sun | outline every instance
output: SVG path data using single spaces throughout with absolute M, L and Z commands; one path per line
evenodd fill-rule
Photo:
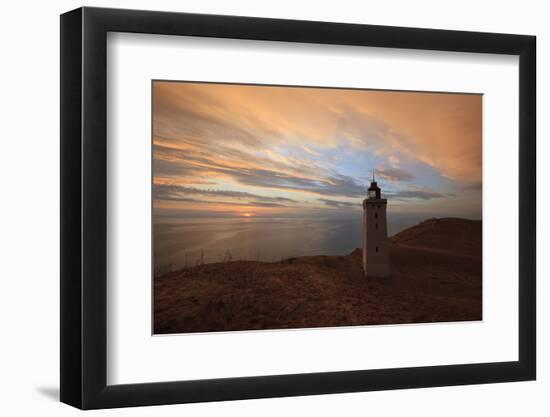
M 240 213 L 241 216 L 246 217 L 251 217 L 255 215 L 254 213 L 246 212 L 244 213 Z

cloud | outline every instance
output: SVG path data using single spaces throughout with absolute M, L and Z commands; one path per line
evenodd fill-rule
M 325 195 L 336 196 L 359 197 L 365 194 L 366 186 L 351 177 L 336 173 L 323 172 L 320 168 L 316 170 L 308 166 L 299 166 L 289 169 L 284 163 L 265 163 L 261 158 L 253 162 L 245 163 L 251 159 L 239 151 L 230 151 L 224 152 L 222 157 L 215 155 L 211 155 L 199 149 L 184 151 L 160 145 L 155 145 L 155 168 L 159 163 L 159 169 L 154 168 L 158 175 L 162 173 L 168 177 L 177 178 L 192 176 L 198 176 L 203 182 L 211 176 L 219 178 L 221 176 L 227 177 L 239 184 L 255 187 L 297 191 L 303 191 Z M 170 170 L 165 171 L 161 169 L 165 164 L 171 167 Z M 269 169 L 270 164 L 273 168 Z
M 394 155 L 390 155 L 388 158 L 388 161 L 391 166 L 391 167 L 395 168 L 399 168 L 399 164 L 400 162 L 398 158 Z
M 245 192 L 225 190 L 207 189 L 200 189 L 173 184 L 155 184 L 155 193 L 164 192 L 169 193 L 196 194 L 214 196 L 231 197 L 241 199 L 246 199 L 253 198 L 258 200 L 267 201 L 294 202 L 297 201 L 288 198 L 263 196 Z
M 369 150 L 378 154 L 386 154 L 391 166 L 397 169 L 400 159 L 399 154 L 422 161 L 452 179 L 473 181 L 481 177 L 481 96 L 468 94 L 443 94 L 311 88 L 260 87 L 243 85 L 154 82 L 154 135 L 167 137 L 176 142 L 182 139 L 199 143 L 216 153 L 220 144 L 227 148 L 262 148 L 300 143 L 306 151 L 316 148 L 311 157 L 321 148 L 332 148 L 346 144 L 359 151 Z
M 168 200 L 184 202 L 227 204 L 243 205 L 243 202 L 237 202 L 214 200 L 216 201 L 209 200 L 190 198 L 189 195 L 195 195 L 218 198 L 225 198 L 241 200 L 245 200 L 245 204 L 251 204 L 266 207 L 285 207 L 284 203 L 297 203 L 297 201 L 289 198 L 275 196 L 275 197 L 264 196 L 245 192 L 221 190 L 209 189 L 200 189 L 174 184 L 163 184 L 155 183 L 153 189 L 155 200 Z
M 429 200 L 437 198 L 447 198 L 448 195 L 433 191 L 415 190 L 402 190 L 404 191 L 385 192 L 383 197 L 403 200 L 404 199 L 414 199 Z
M 360 207 L 360 203 L 351 202 L 339 201 L 321 198 L 317 199 L 322 202 L 326 205 L 328 206 L 341 208 L 348 207 Z
M 407 181 L 413 179 L 414 177 L 412 174 L 402 169 L 393 167 L 380 167 L 376 169 L 376 176 L 384 179 L 390 181 Z
M 466 192 L 473 198 L 481 189 L 481 96 L 456 94 L 441 94 L 310 88 L 265 87 L 241 85 L 165 82 L 153 83 L 153 141 L 155 196 L 157 200 L 194 204 L 253 204 L 266 207 L 295 207 L 317 201 L 326 207 L 345 207 L 348 203 L 338 198 L 364 198 L 368 179 L 364 176 L 375 166 L 385 195 L 403 201 L 448 199 Z M 418 189 L 402 183 L 414 180 Z
M 341 174 L 337 174 L 323 178 L 315 179 L 306 178 L 292 175 L 282 172 L 263 169 L 251 169 L 237 172 L 229 172 L 228 175 L 234 178 L 240 183 L 252 186 L 288 190 L 303 191 L 322 195 L 333 196 L 360 197 L 366 193 L 364 185 L 357 183 L 355 179 Z
M 168 195 L 161 200 L 176 201 L 180 203 L 185 202 L 185 203 L 206 204 L 214 204 L 220 206 L 235 206 L 242 207 L 244 206 L 257 207 L 282 208 L 289 207 L 283 204 L 269 202 L 259 201 L 248 201 L 244 202 L 224 201 L 215 201 L 185 197 L 181 196 Z

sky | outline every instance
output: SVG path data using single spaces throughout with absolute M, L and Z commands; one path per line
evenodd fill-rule
M 480 219 L 482 199 L 482 95 L 369 90 L 153 81 L 153 192 L 155 221 L 205 217 L 273 217 L 351 218 L 359 215 L 374 170 L 383 198 L 388 198 L 388 215 L 414 215 L 418 217 L 457 217 Z

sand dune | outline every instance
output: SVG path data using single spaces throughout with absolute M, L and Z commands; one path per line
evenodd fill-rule
M 154 278 L 154 330 L 155 334 L 198 332 L 389 324 L 481 320 L 482 280 L 482 241 L 481 222 L 452 218 L 427 220 L 390 238 L 390 259 L 391 277 L 383 279 L 364 278 L 361 264 L 361 250 L 357 249 L 347 256 L 311 256 L 270 263 L 265 262 L 240 261 L 202 265 Z

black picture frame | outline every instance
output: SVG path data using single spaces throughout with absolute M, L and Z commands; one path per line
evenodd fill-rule
M 89 409 L 322 394 L 532 380 L 536 378 L 536 132 L 536 38 L 532 36 L 290 20 L 83 7 L 61 15 L 61 307 L 60 311 L 61 327 L 61 401 L 82 409 Z M 117 385 L 107 385 L 107 311 L 106 258 L 107 228 L 106 47 L 107 32 L 120 32 L 345 45 L 518 55 L 519 59 L 519 282 L 519 361 L 300 374 Z

